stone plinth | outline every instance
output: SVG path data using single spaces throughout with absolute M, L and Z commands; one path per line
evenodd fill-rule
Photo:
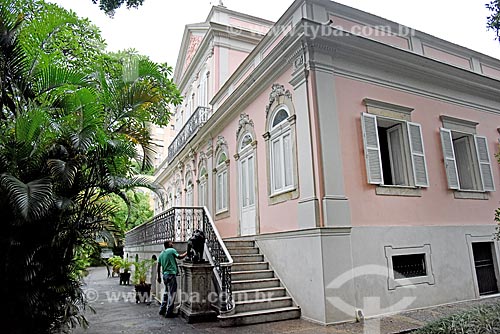
M 208 263 L 196 263 L 184 262 L 179 266 L 181 271 L 181 299 L 180 314 L 188 323 L 214 321 L 217 319 L 217 313 L 212 309 L 210 301 L 211 301 L 210 295 L 211 291 L 213 266 Z

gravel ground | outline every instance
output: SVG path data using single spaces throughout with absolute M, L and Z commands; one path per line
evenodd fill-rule
M 327 326 L 321 326 L 301 319 L 231 328 L 221 328 L 215 323 L 188 324 L 180 318 L 167 319 L 158 315 L 158 305 L 156 301 L 150 304 L 135 304 L 134 286 L 119 286 L 117 277 L 108 279 L 106 267 L 90 268 L 85 287 L 88 291 L 88 298 L 96 299 L 90 303 L 95 313 L 88 311 L 86 316 L 91 326 L 86 330 L 80 328 L 74 329 L 73 334 L 140 334 L 144 333 L 153 334 L 222 333 L 236 333 L 241 334 L 260 333 L 265 334 L 278 333 L 294 333 L 343 334 L 376 333 L 384 334 L 405 333 L 422 326 L 426 323 L 474 306 L 500 302 L 500 297 L 495 297 L 467 302 L 458 303 L 420 310 L 406 312 L 391 316 L 367 320 L 363 323 L 349 323 Z M 370 331 L 365 331 L 365 327 L 370 328 Z M 380 332 L 377 330 L 380 323 Z

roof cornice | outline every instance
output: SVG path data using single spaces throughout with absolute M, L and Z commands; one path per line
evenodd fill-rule
M 186 53 L 189 45 L 190 39 L 189 37 L 191 32 L 198 31 L 206 31 L 210 28 L 207 23 L 199 23 L 195 24 L 190 24 L 185 26 L 183 37 L 179 51 L 179 53 L 174 71 L 174 75 L 173 77 L 175 82 L 182 74 L 182 70 L 184 67 L 184 63 L 186 59 Z

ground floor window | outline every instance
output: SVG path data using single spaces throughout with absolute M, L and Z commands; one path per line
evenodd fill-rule
M 419 247 L 405 247 L 397 248 L 390 246 L 385 246 L 385 255 L 387 260 L 388 270 L 388 286 L 389 290 L 393 290 L 399 287 L 421 284 L 426 284 L 431 285 L 435 284 L 435 280 L 432 268 L 431 253 L 431 248 L 430 244 L 426 244 Z
M 423 276 L 427 275 L 425 255 L 423 252 L 422 254 L 418 254 L 398 255 L 392 257 L 394 277 L 395 279 L 408 278 Z

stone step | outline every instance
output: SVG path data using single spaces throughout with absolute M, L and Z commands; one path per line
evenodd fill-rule
M 270 309 L 282 308 L 289 307 L 293 305 L 292 299 L 287 296 L 279 297 L 267 299 L 262 299 L 242 301 L 235 303 L 235 310 L 236 314 L 241 313 L 255 311 Z
M 259 254 L 259 249 L 254 247 L 237 247 L 233 248 L 228 248 L 228 250 L 231 255 L 231 256 L 238 255 L 255 254 Z
M 249 290 L 275 287 L 279 287 L 280 286 L 280 282 L 278 278 L 265 278 L 267 279 L 249 280 L 244 280 L 232 281 L 231 283 L 233 292 L 234 291 Z
M 300 308 L 298 307 L 290 306 L 292 307 L 278 308 L 273 309 L 238 313 L 227 316 L 223 314 L 218 317 L 220 321 L 219 322 L 222 327 L 226 327 L 244 325 L 260 323 L 270 322 L 300 318 Z
M 266 288 L 260 289 L 242 290 L 233 292 L 233 299 L 235 302 L 252 300 L 261 299 L 266 299 L 286 296 L 286 289 L 280 286 L 278 287 Z
M 237 263 L 246 262 L 263 262 L 264 260 L 264 256 L 260 254 L 254 254 L 236 255 L 231 255 L 233 259 L 233 262 Z
M 264 270 L 269 269 L 269 265 L 268 262 L 242 262 L 240 263 L 233 263 L 232 268 L 232 272 L 251 270 Z
M 236 247 L 253 247 L 255 246 L 255 242 L 254 241 L 232 240 L 224 240 L 224 244 L 225 244 L 227 248 Z
M 247 280 L 252 280 L 269 278 L 273 278 L 274 274 L 273 270 L 265 269 L 267 270 L 258 270 L 236 271 L 232 271 L 231 277 L 232 281 Z

